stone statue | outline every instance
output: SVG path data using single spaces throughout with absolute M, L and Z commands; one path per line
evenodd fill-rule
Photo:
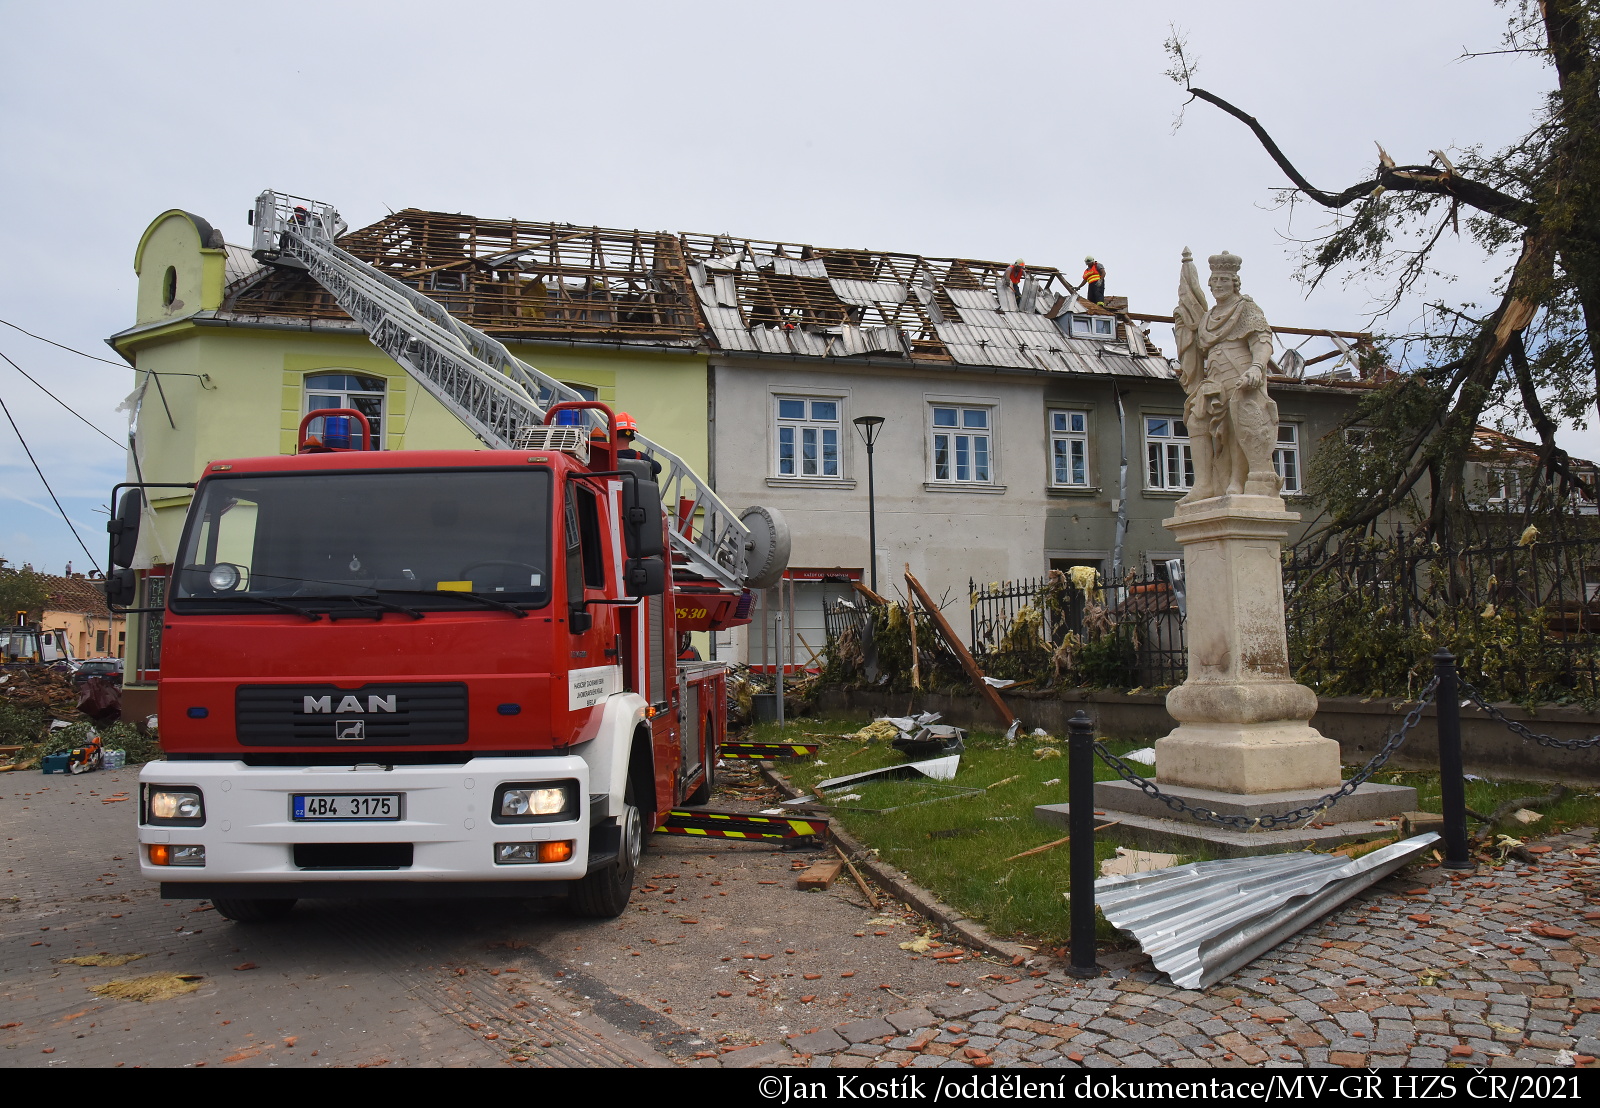
M 1181 379 L 1186 394 L 1185 417 L 1190 434 L 1195 478 L 1193 489 L 1179 502 L 1179 509 L 1218 496 L 1242 494 L 1277 497 L 1282 483 L 1271 464 L 1278 423 L 1278 408 L 1266 392 L 1266 373 L 1273 345 L 1269 323 L 1253 299 L 1240 293 L 1239 269 L 1243 259 L 1226 251 L 1209 258 L 1211 276 L 1208 285 L 1217 302 L 1209 308 L 1189 249 L 1183 250 L 1178 305 L 1173 316 Z

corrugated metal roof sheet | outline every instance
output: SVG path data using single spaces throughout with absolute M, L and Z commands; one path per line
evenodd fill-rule
M 772 267 L 777 274 L 826 279 L 828 275 L 824 261 L 820 258 L 806 259 L 792 259 L 785 257 L 774 257 Z
M 946 287 L 945 292 L 956 306 L 965 322 L 984 322 L 983 313 L 994 314 L 998 309 L 994 296 L 989 290 L 968 288 Z
M 908 289 L 897 282 L 887 281 L 871 281 L 834 278 L 829 281 L 836 296 L 844 302 L 865 307 L 869 307 L 876 303 L 902 304 L 908 299 Z
M 1440 835 L 1428 833 L 1385 846 L 1358 859 L 1304 852 L 1200 862 L 1147 873 L 1102 878 L 1095 883 L 1095 902 L 1108 922 L 1134 936 L 1156 966 L 1182 988 L 1200 988 L 1213 983 L 1254 960 L 1352 896 L 1391 873 L 1439 841 Z

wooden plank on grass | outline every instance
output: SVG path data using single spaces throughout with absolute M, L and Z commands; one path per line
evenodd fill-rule
M 800 890 L 825 889 L 840 875 L 844 867 L 844 861 L 830 860 L 813 864 L 798 877 L 797 886 Z

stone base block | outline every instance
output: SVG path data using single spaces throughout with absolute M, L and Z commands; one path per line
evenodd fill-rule
M 1244 817 L 1248 819 L 1287 812 L 1312 803 L 1327 795 L 1328 788 L 1249 794 L 1236 794 L 1162 783 L 1162 791 L 1194 806 L 1206 808 L 1219 815 Z M 1416 808 L 1418 794 L 1412 787 L 1369 782 L 1316 818 L 1319 823 L 1365 821 L 1370 829 L 1371 821 L 1399 819 Z M 1124 780 L 1096 782 L 1094 800 L 1097 808 L 1111 809 L 1130 814 L 1205 826 L 1186 814 L 1176 812 Z
M 1116 820 L 1117 824 L 1097 833 L 1106 839 L 1136 848 L 1203 858 L 1248 857 L 1310 849 L 1326 850 L 1346 843 L 1400 834 L 1400 825 L 1377 826 L 1370 820 L 1342 822 L 1313 829 L 1260 832 L 1239 832 L 1218 827 L 1132 814 L 1096 807 L 1097 825 Z M 1066 804 L 1041 805 L 1034 809 L 1038 822 L 1067 829 L 1069 825 L 1070 806 Z
M 1252 794 L 1335 787 L 1342 781 L 1339 744 L 1302 722 L 1283 721 L 1249 724 L 1186 722 L 1155 744 L 1158 780 L 1164 785 L 1184 786 L 1236 794 Z

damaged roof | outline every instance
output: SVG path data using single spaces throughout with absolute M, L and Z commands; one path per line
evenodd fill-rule
M 1132 318 L 1079 301 L 1058 269 L 1030 265 L 1019 284 L 1008 281 L 1006 263 L 809 245 L 690 233 L 678 234 L 505 220 L 406 209 L 340 238 L 343 249 L 432 298 L 462 320 L 506 340 L 552 338 L 708 349 L 718 353 L 827 358 L 900 359 L 912 364 L 994 367 L 1055 374 L 1092 374 L 1174 379 L 1173 369 Z M 262 267 L 237 248 L 230 248 L 224 314 L 239 318 L 349 319 L 326 290 L 303 271 Z
M 1025 278 L 1013 286 L 1005 263 L 866 250 L 816 248 L 808 245 L 685 233 L 681 239 L 698 305 L 719 350 L 820 357 L 874 356 L 948 365 L 990 366 L 1056 373 L 1084 373 L 1173 378 L 1173 370 L 1135 325 L 1108 312 L 1081 304 L 1058 269 L 1028 265 Z M 1105 335 L 1076 337 L 1072 322 L 1087 315 L 1102 317 Z
M 692 347 L 700 342 L 700 323 L 694 311 L 677 238 L 670 234 L 476 217 L 407 209 L 339 238 L 339 245 L 354 256 L 431 297 L 458 318 L 496 336 L 510 338 L 555 338 Z M 243 274 L 226 288 L 223 311 L 239 316 L 349 319 L 326 290 L 302 270 L 268 269 Z

